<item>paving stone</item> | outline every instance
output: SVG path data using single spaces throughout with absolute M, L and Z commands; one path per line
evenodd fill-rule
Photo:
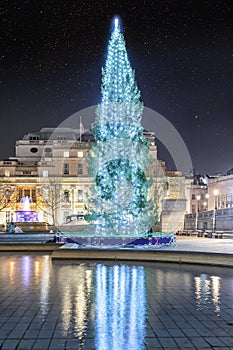
M 195 329 L 191 328 L 187 328 L 181 327 L 183 333 L 187 336 L 192 337 L 194 336 L 199 337 L 199 335 Z
M 226 336 L 226 338 L 224 335 L 222 338 L 221 336 L 221 341 L 226 345 L 233 348 L 233 338 L 231 337 Z
M 177 346 L 175 342 L 171 337 L 167 338 L 163 337 L 165 338 L 159 338 L 159 340 L 162 346 L 166 348 L 166 349 L 170 347 L 171 348 L 177 348 Z
M 171 328 L 173 329 L 168 329 L 169 334 L 173 337 L 184 337 L 184 334 L 181 329 L 175 328 Z
M 42 350 L 42 349 L 44 350 L 49 348 L 49 344 L 51 340 L 52 339 L 37 339 L 35 343 L 34 344 L 32 349 L 35 350 Z
M 205 341 L 213 347 L 213 346 L 217 347 L 215 346 L 223 346 L 225 345 L 223 341 L 219 338 L 215 337 L 204 337 Z
M 79 339 L 68 339 L 66 343 L 66 349 L 69 350 L 78 349 L 79 345 L 80 347 L 80 343 Z
M 184 337 L 173 337 L 173 339 L 178 346 L 182 349 L 189 349 L 187 348 L 191 349 L 195 349 L 195 347 L 189 339 Z
M 19 342 L 19 340 L 9 339 L 8 339 L 2 344 L 1 349 L 2 350 L 15 350 Z
M 35 344 L 35 339 L 23 339 L 22 341 L 21 339 L 19 346 L 18 345 L 17 350 L 31 350 L 33 347 L 34 342 Z

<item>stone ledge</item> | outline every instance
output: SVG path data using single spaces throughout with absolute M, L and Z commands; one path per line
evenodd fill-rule
M 30 251 L 35 252 L 39 251 L 41 252 L 45 251 L 45 252 L 49 251 L 51 252 L 57 249 L 62 246 L 60 244 L 52 243 L 47 243 L 43 244 L 39 243 L 0 243 L 0 252 L 26 252 Z
M 226 266 L 233 267 L 233 255 L 229 254 L 217 253 L 207 253 L 175 251 L 176 252 L 167 251 L 163 251 L 135 250 L 131 249 L 119 250 L 107 249 L 109 250 L 101 249 L 103 250 L 91 249 L 61 249 L 53 250 L 51 258 L 54 259 L 66 259 L 95 260 L 134 261 L 162 262 L 185 263 L 198 264 L 205 265 Z

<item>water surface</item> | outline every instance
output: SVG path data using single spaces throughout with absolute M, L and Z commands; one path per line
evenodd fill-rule
M 23 344 L 29 344 L 29 349 L 72 349 L 123 350 L 127 349 L 136 350 L 157 348 L 164 349 L 171 347 L 175 349 L 192 348 L 198 350 L 201 338 L 211 350 L 210 338 L 217 338 L 223 348 L 230 349 L 230 339 L 233 334 L 233 276 L 232 269 L 203 266 L 151 263 L 98 262 L 72 261 L 52 261 L 49 255 L 31 254 L 14 255 L 2 253 L 0 258 L 0 344 L 7 349 L 7 344 L 11 344 L 11 350 L 23 348 Z M 223 337 L 219 330 L 225 331 Z

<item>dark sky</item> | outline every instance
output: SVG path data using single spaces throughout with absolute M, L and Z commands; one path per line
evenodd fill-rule
M 1 45 L 0 56 L 0 98 L 1 107 L 0 160 L 14 155 L 14 142 L 30 131 L 36 131 L 43 127 L 55 127 L 72 114 L 79 110 L 98 103 L 100 99 L 101 68 L 104 64 L 112 17 L 117 14 L 121 17 L 122 26 L 131 63 L 136 72 L 136 77 L 144 104 L 160 113 L 170 121 L 178 131 L 188 147 L 196 172 L 212 174 L 218 172 L 226 173 L 233 165 L 232 153 L 233 147 L 233 47 L 232 8 L 231 1 L 217 0 L 196 0 L 136 1 L 117 1 L 27 0 L 2 0 L 0 8 L 1 25 L 0 32 Z M 159 158 L 167 157 L 162 150 Z

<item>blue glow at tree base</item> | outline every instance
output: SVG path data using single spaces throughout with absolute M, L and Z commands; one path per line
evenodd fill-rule
M 147 169 L 151 161 L 149 150 L 150 146 L 143 134 L 143 128 L 141 124 L 143 105 L 140 99 L 140 94 L 135 81 L 134 72 L 129 63 L 124 38 L 116 21 L 109 44 L 106 64 L 102 72 L 102 100 L 96 111 L 96 118 L 92 128 L 96 142 L 89 151 L 88 162 L 89 174 L 94 180 L 88 200 L 88 213 L 84 219 L 93 224 L 89 229 L 95 227 L 95 235 L 132 235 L 141 236 L 150 230 L 157 221 L 157 214 L 151 189 L 152 181 L 148 176 Z

